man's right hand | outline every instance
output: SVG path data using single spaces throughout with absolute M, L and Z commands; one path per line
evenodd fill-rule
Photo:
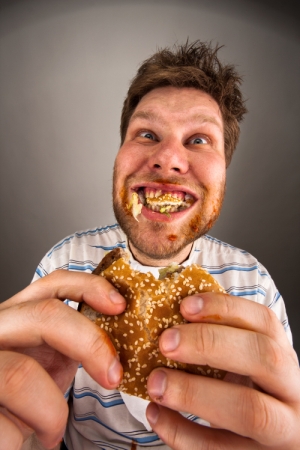
M 33 283 L 11 298 L 0 305 L 0 433 L 1 437 L 0 450 L 16 450 L 21 448 L 23 441 L 34 432 L 45 447 L 52 448 L 62 439 L 67 421 L 68 407 L 63 395 L 73 381 L 79 362 L 94 380 L 107 389 L 113 389 L 117 387 L 122 377 L 122 368 L 114 348 L 105 332 L 76 311 L 62 302 L 66 298 L 79 302 L 84 301 L 95 309 L 106 314 L 119 315 L 125 308 L 125 301 L 104 278 L 88 274 L 59 270 Z

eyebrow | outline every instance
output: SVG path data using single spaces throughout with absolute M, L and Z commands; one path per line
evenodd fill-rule
M 150 111 L 138 111 L 134 113 L 133 114 L 130 119 L 130 122 L 137 119 L 143 119 L 159 123 L 163 125 L 164 124 L 164 120 L 157 114 Z M 213 117 L 208 115 L 197 113 L 190 117 L 188 117 L 183 121 L 187 123 L 194 120 L 199 121 L 202 123 L 206 122 L 211 123 L 215 125 L 222 131 L 223 131 L 223 121 L 220 122 Z
M 162 123 L 163 122 L 161 118 L 156 114 L 151 112 L 152 111 L 136 111 L 138 112 L 134 112 L 130 119 L 130 122 L 136 119 L 144 119 L 149 120 L 153 122 L 158 122 Z

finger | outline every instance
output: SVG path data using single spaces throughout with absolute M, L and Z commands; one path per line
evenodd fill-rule
M 0 434 L 1 438 L 0 443 L 0 450 L 6 450 L 8 449 L 13 450 L 17 450 L 21 449 L 23 442 L 23 437 L 21 432 L 17 426 L 11 421 L 6 417 L 0 413 Z
M 273 311 L 265 306 L 242 298 L 239 298 L 224 294 L 203 293 L 185 298 L 181 304 L 181 312 L 186 319 L 190 322 L 198 322 L 215 323 L 253 331 L 266 335 L 286 345 L 291 349 L 291 346 L 287 338 L 286 334 L 282 325 Z
M 125 300 L 105 278 L 91 274 L 80 273 L 63 270 L 58 270 L 36 281 L 14 296 L 5 302 L 0 306 L 0 310 L 21 303 L 30 301 L 45 300 L 49 298 L 57 298 L 62 300 L 69 299 L 78 302 L 84 301 L 95 309 L 107 314 L 118 314 L 122 312 L 126 305 Z
M 22 421 L 29 427 L 36 431 L 37 435 L 43 444 L 49 448 L 55 446 L 61 439 L 63 435 L 68 415 L 68 407 L 63 395 L 51 378 L 35 360 L 27 356 L 13 352 L 9 352 L 1 351 L 0 370 L 1 385 L 0 398 L 0 404 L 7 408 L 8 411 Z M 10 421 L 9 427 L 7 430 L 7 441 L 9 442 L 11 430 L 16 433 L 16 439 L 19 439 L 20 429 Z M 3 424 L 5 424 L 5 420 L 3 414 L 0 417 Z M 5 448 L 12 448 L 9 445 Z
M 203 323 L 195 323 L 176 326 L 164 331 L 160 338 L 159 345 L 161 352 L 167 357 L 174 360 L 191 364 L 207 365 L 223 370 L 251 377 L 252 381 L 269 393 L 282 400 L 292 402 L 300 398 L 299 387 L 299 369 L 298 364 L 292 356 L 279 344 L 265 335 L 241 329 L 233 328 L 228 326 Z M 285 383 L 288 377 L 289 383 Z
M 161 440 L 174 450 L 207 450 L 211 449 L 234 450 L 257 450 L 263 448 L 251 440 L 236 435 L 228 431 L 212 429 L 208 427 L 197 424 L 185 418 L 178 413 L 156 404 L 150 403 L 147 408 L 147 418 L 154 431 L 157 433 Z
M 56 299 L 33 301 L 18 304 L 1 312 L 0 317 L 0 344 L 1 348 L 30 347 L 36 347 L 45 343 L 54 349 L 76 361 L 80 361 L 87 372 L 99 383 L 107 389 L 117 388 L 122 376 L 122 368 L 115 349 L 105 332 L 78 312 Z
M 163 369 L 157 369 L 150 374 L 148 382 L 148 391 L 152 399 L 160 404 L 175 410 L 186 411 L 196 415 L 220 428 L 229 430 L 237 434 L 251 438 L 260 443 L 275 448 L 281 445 L 287 434 L 292 437 L 297 429 L 292 408 L 282 403 L 274 398 L 256 390 L 247 387 L 213 379 L 189 374 L 179 371 Z

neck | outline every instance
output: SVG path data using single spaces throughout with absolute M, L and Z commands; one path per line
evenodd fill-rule
M 160 259 L 152 258 L 142 252 L 138 249 L 129 241 L 129 247 L 135 259 L 142 264 L 147 266 L 160 267 L 164 267 L 168 265 L 173 262 L 180 264 L 184 262 L 188 258 L 193 245 L 192 243 L 188 245 L 183 249 L 171 258 Z

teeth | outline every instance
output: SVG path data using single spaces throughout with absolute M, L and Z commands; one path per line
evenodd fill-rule
M 169 192 L 160 190 L 160 189 L 157 190 L 153 188 L 141 188 L 138 193 L 140 202 L 145 206 L 153 211 L 162 213 L 166 214 L 174 212 L 181 211 L 190 207 L 194 202 L 194 197 L 189 194 L 185 194 L 181 191 L 171 191 Z

